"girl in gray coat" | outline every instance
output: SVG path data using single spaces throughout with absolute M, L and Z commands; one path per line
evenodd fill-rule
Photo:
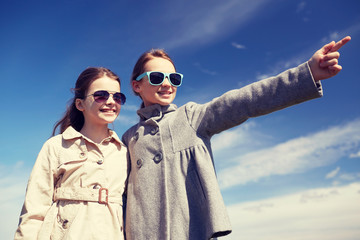
M 183 75 L 176 72 L 174 64 L 168 55 L 163 50 L 152 50 L 143 54 L 137 62 L 132 73 L 131 82 L 133 90 L 143 101 L 141 108 L 137 112 L 141 121 L 123 134 L 123 142 L 128 146 L 131 162 L 131 170 L 128 180 L 126 219 L 126 239 L 207 239 L 228 235 L 232 230 L 216 178 L 210 141 L 213 135 L 242 123 L 249 118 L 266 114 L 299 103 L 322 96 L 320 80 L 335 76 L 342 68 L 338 64 L 339 50 L 351 37 L 346 37 L 337 43 L 332 42 L 324 46 L 313 55 L 309 61 L 273 77 L 249 85 L 243 88 L 230 91 L 205 104 L 188 103 L 178 108 L 173 103 L 178 87 L 182 84 Z

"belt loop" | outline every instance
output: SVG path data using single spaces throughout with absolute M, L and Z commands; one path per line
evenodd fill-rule
M 102 204 L 108 204 L 108 189 L 106 188 L 100 188 L 99 191 L 99 198 L 98 202 Z M 102 198 L 102 195 L 104 191 L 106 195 L 105 196 L 105 202 Z

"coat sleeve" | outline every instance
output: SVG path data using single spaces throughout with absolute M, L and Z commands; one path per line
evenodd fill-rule
M 259 81 L 239 89 L 230 91 L 217 98 L 203 105 L 189 104 L 186 110 L 190 123 L 197 132 L 202 136 L 210 137 L 215 134 L 240 124 L 250 118 L 260 116 L 312 99 L 317 98 L 322 96 L 322 90 L 320 82 L 315 82 L 312 76 L 307 62 L 296 67 L 283 72 L 276 76 Z
M 30 176 L 27 187 L 24 204 L 20 216 L 19 223 L 14 239 L 37 239 L 40 230 L 46 214 L 53 202 L 54 182 L 54 164 L 56 162 L 56 149 L 49 139 L 43 146 L 37 158 Z

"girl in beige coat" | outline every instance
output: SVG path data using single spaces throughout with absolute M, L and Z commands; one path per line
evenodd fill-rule
M 108 69 L 100 67 L 101 68 L 89 68 L 82 72 L 77 80 L 74 91 L 75 95 L 72 103 L 65 115 L 54 127 L 53 135 L 59 126 L 61 134 L 52 137 L 45 143 L 39 154 L 29 179 L 25 200 L 21 214 L 18 228 L 15 234 L 15 239 L 124 239 L 123 228 L 123 203 L 122 196 L 124 192 L 127 175 L 127 152 L 126 148 L 115 133 L 108 129 L 108 124 L 113 122 L 119 114 L 121 107 L 125 102 L 126 98 L 120 91 L 120 78 Z

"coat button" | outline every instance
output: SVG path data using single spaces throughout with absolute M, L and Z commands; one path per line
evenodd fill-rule
M 155 116 L 160 116 L 160 111 L 156 109 L 155 111 L 154 109 L 153 116 L 157 117 Z
M 103 164 L 103 159 L 99 159 L 97 162 L 98 165 L 99 163 L 99 165 Z
M 136 163 L 137 163 L 137 167 L 140 168 L 142 167 L 143 161 L 142 159 L 138 159 Z
M 155 127 L 150 131 L 151 135 L 155 135 L 159 130 L 159 127 L 157 126 Z
M 163 158 L 163 157 L 162 153 L 158 153 L 158 155 L 157 153 L 153 159 L 156 163 L 159 163 Z
M 79 156 L 81 159 L 85 157 L 87 155 L 83 152 L 81 152 Z
M 62 224 L 62 226 L 65 230 L 66 229 L 69 227 L 69 221 L 65 219 Z
M 134 136 L 134 140 L 137 141 L 139 138 L 139 132 L 136 132 Z

